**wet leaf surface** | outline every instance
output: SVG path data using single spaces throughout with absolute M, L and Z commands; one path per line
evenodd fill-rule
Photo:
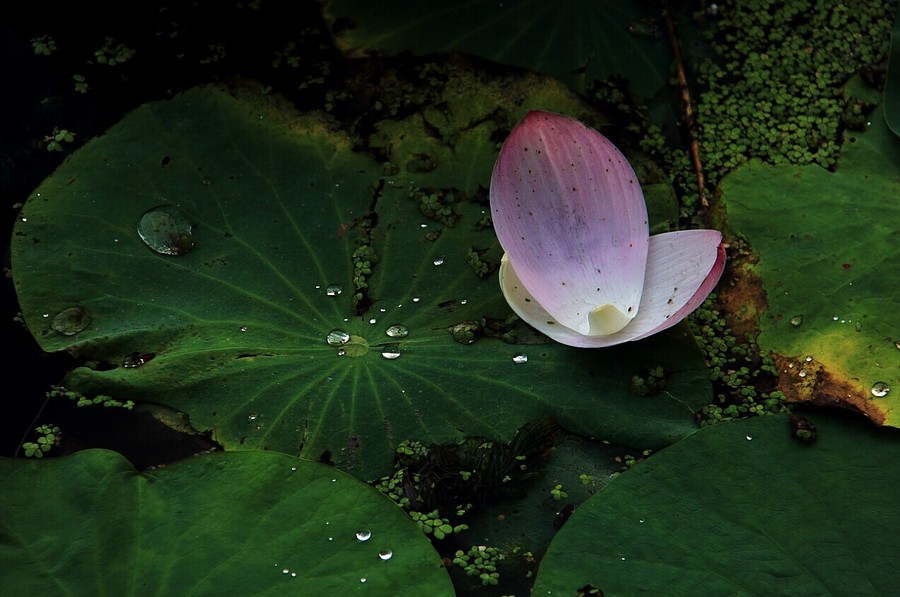
M 187 412 L 195 429 L 208 430 L 226 449 L 262 448 L 330 460 L 366 479 L 389 471 L 395 445 L 405 438 L 440 444 L 468 434 L 507 439 L 524 422 L 549 413 L 570 431 L 644 449 L 659 449 L 694 430 L 693 412 L 711 399 L 703 360 L 686 326 L 655 338 L 603 351 L 578 350 L 547 342 L 511 321 L 490 263 L 500 257 L 491 227 L 483 225 L 486 207 L 476 198 L 455 201 L 452 228 L 424 215 L 420 202 L 410 198 L 408 172 L 383 180 L 381 163 L 351 149 L 351 141 L 316 115 L 295 115 L 272 99 L 244 93 L 239 98 L 205 87 L 170 101 L 145 105 L 77 153 L 33 194 L 23 211 L 13 242 L 15 278 L 25 320 L 46 351 L 67 351 L 84 362 L 64 382 L 81 392 L 165 405 Z M 191 222 L 192 249 L 177 255 L 161 254 L 146 245 L 136 229 L 145 212 L 169 204 Z M 89 326 L 69 337 L 53 330 L 45 316 L 75 304 L 91 318 Z M 640 370 L 660 365 L 668 372 L 666 390 L 650 396 L 632 395 L 629 382 Z M 448 330 L 464 321 L 477 340 L 472 344 L 457 342 Z M 409 331 L 404 337 L 387 334 L 399 324 Z M 156 355 L 134 367 L 133 355 Z
M 872 391 L 879 382 L 891 388 L 900 385 L 900 301 L 891 272 L 900 270 L 896 221 L 900 221 L 900 140 L 889 131 L 879 113 L 871 115 L 871 126 L 864 132 L 848 132 L 838 169 L 833 173 L 818 167 L 769 166 L 758 163 L 745 164 L 724 179 L 722 190 L 730 229 L 747 239 L 760 260 L 751 270 L 761 278 L 767 304 L 760 320 L 759 345 L 782 355 L 780 371 L 784 391 L 795 400 L 815 399 L 828 403 L 843 403 L 865 412 L 876 421 L 897 426 L 900 392 Z
M 818 429 L 818 439 L 810 445 L 792 438 L 787 415 L 778 415 L 709 426 L 626 471 L 578 508 L 554 540 L 540 567 L 533 595 L 568 594 L 589 583 L 610 594 L 689 594 L 694 593 L 742 595 L 781 594 L 891 594 L 898 571 L 894 545 L 900 522 L 895 505 L 900 439 L 895 429 L 885 429 L 877 434 L 867 422 L 820 413 L 810 418 Z
M 331 467 L 261 450 L 209 454 L 181 461 L 164 468 L 138 473 L 121 455 L 103 450 L 89 450 L 51 461 L 0 460 L 5 485 L 0 502 L 0 529 L 4 538 L 0 555 L 5 570 L 17 570 L 4 579 L 4 593 L 14 595 L 48 592 L 48 587 L 61 594 L 207 594 L 223 587 L 236 594 L 348 594 L 362 588 L 385 595 L 401 586 L 417 594 L 454 595 L 449 577 L 428 540 L 404 512 L 376 490 Z M 364 542 L 356 537 L 363 529 L 370 537 Z M 387 561 L 378 555 L 384 550 L 392 551 Z

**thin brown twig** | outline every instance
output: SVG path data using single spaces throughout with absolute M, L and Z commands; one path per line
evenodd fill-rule
M 701 206 L 705 209 L 709 207 L 705 192 L 705 180 L 700 155 L 700 146 L 698 138 L 696 121 L 681 55 L 679 42 L 676 36 L 674 23 L 667 2 L 663 0 L 663 16 L 673 56 L 678 83 L 682 101 L 686 126 L 690 142 L 690 150 L 692 162 L 696 175 Z

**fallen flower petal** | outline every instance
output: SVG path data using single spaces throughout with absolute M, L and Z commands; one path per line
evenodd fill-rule
M 517 125 L 503 145 L 492 175 L 490 198 L 495 230 L 505 253 L 501 263 L 500 284 L 507 302 L 522 319 L 556 341 L 577 347 L 601 347 L 639 339 L 673 326 L 700 305 L 718 281 L 726 263 L 721 233 L 713 230 L 689 230 L 649 236 L 646 207 L 637 179 L 625 157 L 604 136 L 569 117 L 533 110 Z

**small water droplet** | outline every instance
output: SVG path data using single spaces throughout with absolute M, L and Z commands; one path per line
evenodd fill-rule
M 408 336 L 409 331 L 407 327 L 401 324 L 394 324 L 387 328 L 386 335 L 393 338 L 400 338 Z
M 793 316 L 792 316 L 789 321 L 792 326 L 795 327 L 799 327 L 803 322 L 803 316 L 802 314 L 798 314 Z
M 297 573 L 295 572 L 291 572 L 290 576 L 292 577 L 296 577 L 297 575 Z
M 813 357 L 811 356 L 807 356 L 805 359 L 806 362 L 809 363 L 813 361 Z
M 70 307 L 55 315 L 52 321 L 51 326 L 55 331 L 68 336 L 74 335 L 86 329 L 92 320 L 85 309 L 81 307 Z
M 442 255 L 441 257 L 435 258 L 433 261 L 433 265 L 436 266 L 441 266 L 444 262 L 444 258 Z
M 241 326 L 240 329 L 241 332 L 246 332 L 248 328 L 246 327 L 248 326 Z
M 858 332 L 860 332 L 862 327 L 862 323 L 859 321 L 858 320 L 855 324 L 855 330 Z
M 289 569 L 285 568 L 282 571 L 282 573 L 286 575 L 290 573 Z
M 384 346 L 382 350 L 382 356 L 386 359 L 390 360 L 397 359 L 400 355 L 400 351 L 398 346 L 394 344 L 390 344 Z
M 882 381 L 877 381 L 879 382 L 874 383 L 871 389 L 871 394 L 876 397 L 883 397 L 887 395 L 890 391 L 890 387 L 887 383 Z
M 145 354 L 137 351 L 123 357 L 122 368 L 137 368 L 143 366 L 145 363 L 153 358 L 154 353 Z
M 833 316 L 833 321 L 838 321 L 840 319 L 839 316 Z
M 900 349 L 900 340 L 896 340 L 895 342 L 894 340 L 894 344 L 897 349 Z
M 339 349 L 337 352 L 338 356 L 345 356 L 346 354 L 346 350 L 343 348 L 339 348 Z
M 412 300 L 414 303 L 418 303 L 420 301 L 420 297 L 413 297 Z
M 176 256 L 185 255 L 194 248 L 194 237 L 192 233 L 193 224 L 186 214 L 180 209 L 173 205 L 161 205 L 150 209 L 143 214 L 137 225 L 137 231 L 140 237 L 147 246 L 154 251 L 161 254 Z
M 334 346 L 341 346 L 347 343 L 350 339 L 350 334 L 344 330 L 334 329 L 327 335 L 326 340 L 329 345 Z
M 388 549 L 384 549 L 379 552 L 379 558 L 386 561 L 392 558 L 393 554 L 392 550 Z
M 467 299 L 462 299 L 458 302 L 460 302 L 460 305 L 466 305 L 467 303 Z
M 377 319 L 373 317 L 374 318 L 370 318 L 368 321 L 369 324 L 373 324 L 377 323 Z
M 364 542 L 370 539 L 372 534 L 369 529 L 361 529 L 356 532 L 356 537 L 360 542 Z
M 326 288 L 326 296 L 339 296 L 342 292 L 342 286 L 338 284 L 329 284 Z
M 528 356 L 523 353 L 517 353 L 512 357 L 512 361 L 516 364 L 522 364 L 527 362 L 528 360 Z
M 363 577 L 361 577 L 360 580 L 361 583 L 363 583 L 367 582 L 367 578 Z
M 254 412 L 252 412 L 248 414 L 248 420 L 251 421 L 255 421 L 258 417 L 258 413 Z
M 798 375 L 799 375 L 800 378 L 804 378 L 807 376 L 807 372 L 805 370 L 801 370 Z
M 746 440 L 748 441 L 752 441 L 752 436 L 748 435 L 746 435 Z
M 43 318 L 47 318 L 49 317 L 49 313 L 43 313 L 42 316 Z

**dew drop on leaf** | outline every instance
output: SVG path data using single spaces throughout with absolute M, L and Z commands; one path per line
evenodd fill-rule
M 344 330 L 334 329 L 327 335 L 326 340 L 329 345 L 334 346 L 341 346 L 347 343 L 350 339 L 350 334 Z
M 403 325 L 399 324 L 389 326 L 386 331 L 386 335 L 393 338 L 400 338 L 408 336 L 409 331 L 407 327 Z
M 792 326 L 795 327 L 799 327 L 803 322 L 803 315 L 799 314 L 791 317 L 789 321 Z
M 85 309 L 81 307 L 70 307 L 55 315 L 51 323 L 52 329 L 64 335 L 69 336 L 77 334 L 87 328 L 91 321 L 90 317 Z
M 514 364 L 522 364 L 527 362 L 528 360 L 528 356 L 523 353 L 518 353 L 514 355 L 512 359 Z
M 388 549 L 384 549 L 379 552 L 379 555 L 380 559 L 384 560 L 388 560 L 392 558 L 393 554 L 392 550 Z
M 176 256 L 185 255 L 194 248 L 194 237 L 192 233 L 193 224 L 186 214 L 177 207 L 172 205 L 162 205 L 150 209 L 144 213 L 138 223 L 137 230 L 140 237 L 148 247 L 160 254 Z
M 890 391 L 890 386 L 886 383 L 882 381 L 879 381 L 874 383 L 871 389 L 871 394 L 876 397 L 885 397 Z
M 384 346 L 382 350 L 382 355 L 385 359 L 392 360 L 398 358 L 400 355 L 400 351 L 398 346 L 394 344 Z
M 331 284 L 326 287 L 326 296 L 339 296 L 342 292 L 342 286 L 338 284 Z
M 356 532 L 356 537 L 360 542 L 364 542 L 370 539 L 372 534 L 370 530 L 366 529 L 361 529 Z

